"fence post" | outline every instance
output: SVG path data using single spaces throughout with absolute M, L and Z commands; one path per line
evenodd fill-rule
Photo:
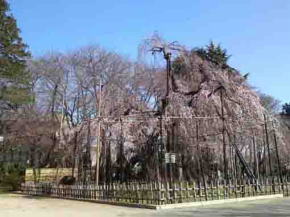
M 223 184 L 223 189 L 224 199 L 228 198 L 227 197 L 227 185 L 224 181 Z
M 287 177 L 285 177 L 285 182 L 284 182 L 286 186 L 286 196 L 289 196 L 288 188 L 288 184 Z
M 207 183 L 205 179 L 204 180 L 204 188 L 205 198 L 206 202 L 208 199 L 208 195 L 207 192 L 208 194 L 207 189 Z
M 170 190 L 170 186 L 168 182 L 166 182 L 166 186 L 167 196 L 167 203 L 170 203 L 168 202 L 172 203 L 172 198 L 169 196 L 171 195 L 170 192 L 171 188 Z
M 211 196 L 211 200 L 214 200 L 214 193 L 213 182 L 211 179 L 210 184 Z
M 184 198 L 183 195 L 184 195 L 183 190 L 184 192 L 183 184 L 180 180 L 179 185 L 179 193 L 180 191 L 179 198 L 179 202 L 182 203 Z
M 192 184 L 193 184 L 193 188 L 192 186 L 194 200 L 195 202 L 197 200 L 196 189 L 195 185 L 196 186 L 195 181 L 194 180 Z

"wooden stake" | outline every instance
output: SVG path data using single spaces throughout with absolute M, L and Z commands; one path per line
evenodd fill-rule
M 278 166 L 279 175 L 281 186 L 282 184 L 282 190 L 284 190 L 283 181 L 281 166 L 280 160 L 278 147 L 276 133 L 274 126 L 273 125 L 274 131 L 274 141 L 275 145 L 276 155 Z
M 256 144 L 256 139 L 254 135 L 252 138 L 253 143 L 254 159 L 254 168 L 255 176 L 257 179 L 257 183 L 255 184 L 258 184 L 259 180 L 259 167 L 257 159 L 257 155 Z
M 270 175 L 272 179 L 272 185 L 274 193 L 275 193 L 275 188 L 273 187 L 274 181 L 273 177 L 272 164 L 271 160 L 270 147 L 269 138 L 268 131 L 267 122 L 266 115 L 264 115 L 265 127 L 266 139 L 267 147 L 268 155 L 269 167 Z
M 223 148 L 223 153 L 224 173 L 224 177 L 227 183 L 228 183 L 228 169 L 227 154 L 227 150 L 225 136 L 226 130 L 225 126 L 225 122 L 224 105 L 224 95 L 223 97 L 224 88 L 222 88 L 220 92 L 221 109 L 222 121 L 222 132 Z
M 99 180 L 100 162 L 100 158 L 101 134 L 101 118 L 100 120 L 101 114 L 102 96 L 102 79 L 100 79 L 99 84 L 99 88 L 100 92 L 99 96 L 98 111 L 98 118 L 99 116 L 98 123 L 97 141 L 96 152 L 96 162 L 95 181 L 95 185 L 99 186 Z

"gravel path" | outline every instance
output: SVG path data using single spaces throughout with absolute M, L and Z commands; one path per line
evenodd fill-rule
M 234 203 L 233 204 L 215 205 L 204 207 L 189 208 L 183 209 L 163 210 L 159 211 L 133 208 L 129 208 L 85 202 L 75 201 L 33 197 L 9 194 L 2 194 L 0 197 L 0 217 L 182 217 L 229 217 L 233 216 L 242 217 L 290 217 L 290 198 L 282 199 L 262 200 L 258 201 Z
M 149 214 L 155 211 L 153 210 L 148 210 L 129 208 L 115 206 L 105 205 L 94 203 L 76 201 L 55 199 L 36 197 L 30 197 L 26 196 L 9 194 L 10 195 L 0 195 L 0 217 L 102 217 L 133 216 L 137 217 L 136 214 Z

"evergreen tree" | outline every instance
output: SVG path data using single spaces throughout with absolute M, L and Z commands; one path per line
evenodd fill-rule
M 29 93 L 29 74 L 26 70 L 25 61 L 31 54 L 27 51 L 27 47 L 22 41 L 22 39 L 19 34 L 20 30 L 17 26 L 16 21 L 10 12 L 9 6 L 6 0 L 0 0 L 0 110 L 1 114 L 5 109 L 16 109 L 21 105 L 25 103 L 30 100 Z
M 198 48 L 194 50 L 200 57 L 209 61 L 219 66 L 223 67 L 227 67 L 227 63 L 229 58 L 230 58 L 230 55 L 227 54 L 227 50 L 223 49 L 220 45 L 221 44 L 216 45 L 215 43 L 211 41 L 205 48 Z
M 282 107 L 282 114 L 286 115 L 290 115 L 290 103 L 285 103 Z

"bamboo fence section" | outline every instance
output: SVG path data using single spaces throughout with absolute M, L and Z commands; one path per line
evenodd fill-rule
M 284 194 L 284 196 L 289 196 L 289 184 L 286 180 L 282 183 L 277 179 L 263 179 L 257 184 L 244 180 L 238 183 L 237 181 L 224 184 L 217 181 L 208 183 L 208 182 L 203 185 L 192 182 L 164 183 L 157 182 L 147 183 L 111 184 L 95 186 L 96 185 L 74 185 L 70 186 L 66 185 L 59 185 L 47 183 L 41 183 L 31 184 L 26 183 L 21 185 L 21 193 L 34 196 L 46 196 L 58 198 L 69 199 L 92 201 L 104 201 L 119 202 L 131 204 L 145 204 L 160 205 L 178 203 L 227 199 L 248 197 L 277 194 Z

